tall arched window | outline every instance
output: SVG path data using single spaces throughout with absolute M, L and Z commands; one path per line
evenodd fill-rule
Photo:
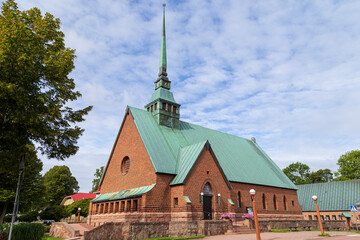
M 264 193 L 263 193 L 262 197 L 263 209 L 266 209 L 266 197 Z
M 273 197 L 274 210 L 277 210 L 276 197 L 275 193 Z
M 286 211 L 287 209 L 286 198 L 284 194 L 283 200 L 284 208 Z
M 240 190 L 237 195 L 238 204 L 238 208 L 241 208 L 241 195 Z

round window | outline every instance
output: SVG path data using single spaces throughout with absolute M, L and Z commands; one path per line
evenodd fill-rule
M 130 166 L 130 161 L 129 157 L 124 157 L 123 161 L 122 159 L 121 170 L 122 174 L 124 175 L 128 173 Z

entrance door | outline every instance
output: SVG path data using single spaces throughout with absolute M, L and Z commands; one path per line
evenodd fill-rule
M 207 220 L 211 220 L 212 218 L 212 196 L 203 196 L 203 207 L 204 219 Z
M 204 219 L 207 220 L 211 220 L 212 218 L 212 195 L 213 195 L 211 187 L 209 183 L 206 183 L 204 187 L 202 192 L 203 200 L 203 207 Z

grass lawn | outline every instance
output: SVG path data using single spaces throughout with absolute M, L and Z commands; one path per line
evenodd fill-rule
M 177 240 L 190 239 L 194 239 L 203 238 L 206 236 L 191 236 L 187 237 L 163 237 L 159 238 L 143 239 L 146 240 Z
M 63 238 L 58 238 L 46 235 L 45 234 L 42 238 L 42 240 L 63 240 Z

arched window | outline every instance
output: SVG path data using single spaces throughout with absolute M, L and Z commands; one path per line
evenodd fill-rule
M 240 190 L 237 195 L 238 204 L 238 208 L 241 208 L 241 195 Z
M 277 210 L 276 197 L 275 193 L 273 197 L 274 210 Z
M 266 209 L 266 197 L 264 193 L 263 193 L 262 197 L 263 209 Z
M 284 196 L 283 198 L 284 210 L 287 210 L 286 197 Z
M 129 170 L 130 166 L 130 161 L 129 157 L 126 156 L 122 161 L 121 167 L 121 171 L 123 175 L 127 174 Z
M 204 196 L 205 195 L 213 195 L 211 187 L 209 183 L 206 183 L 203 189 Z

